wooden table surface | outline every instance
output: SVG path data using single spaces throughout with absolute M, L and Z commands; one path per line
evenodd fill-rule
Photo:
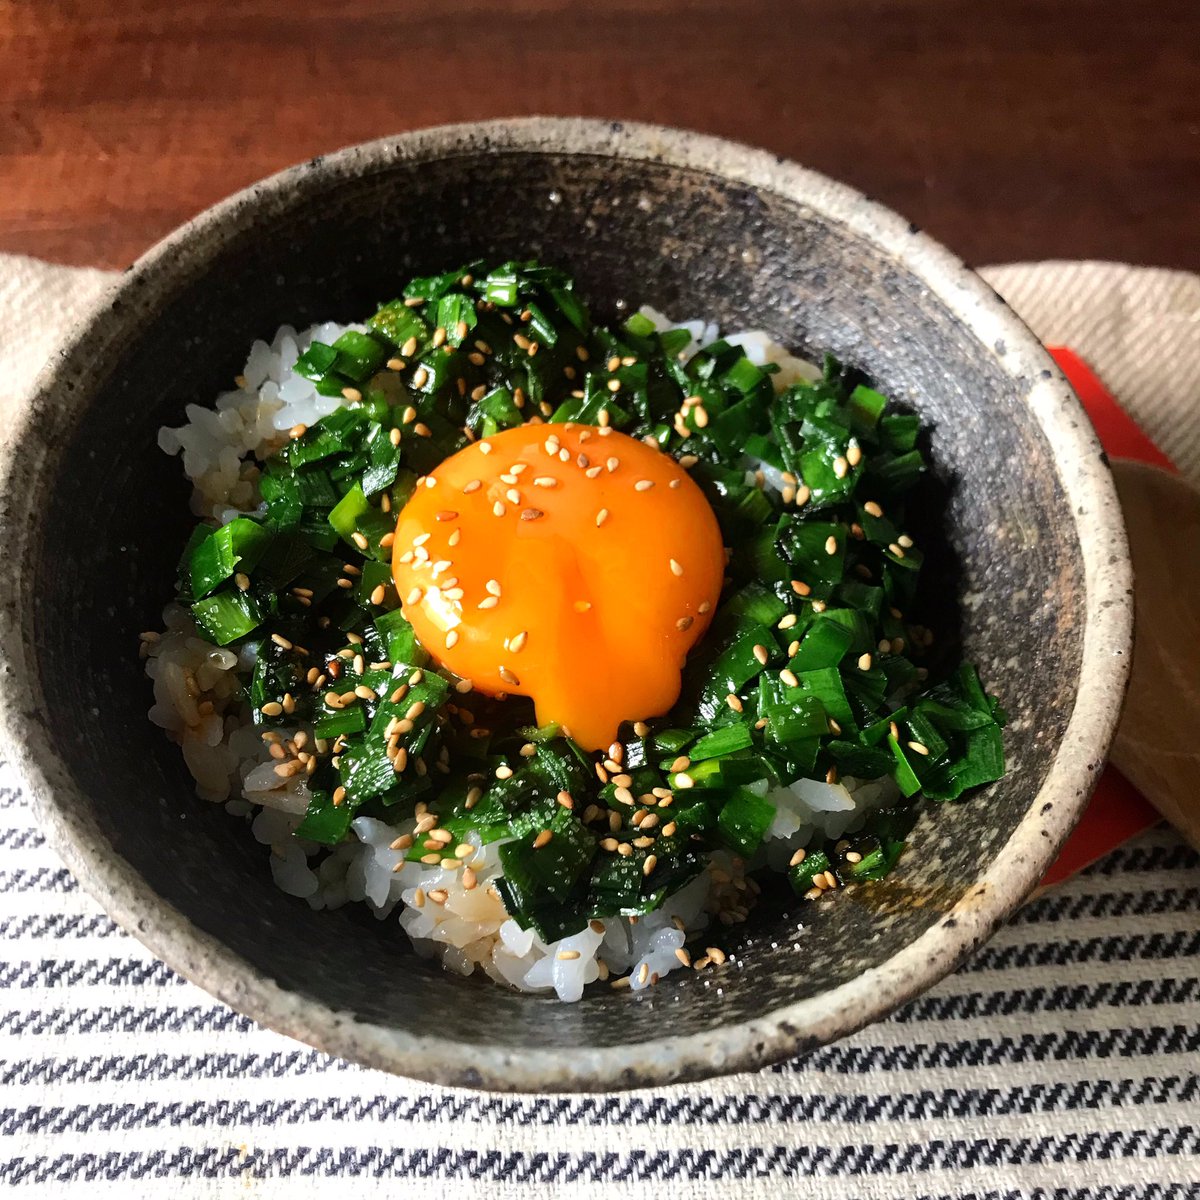
M 272 0 L 0 0 L 0 247 L 65 262 L 122 266 L 186 216 L 282 165 L 353 142 L 433 123 L 531 113 L 598 115 L 685 125 L 767 147 L 864 189 L 918 222 L 973 263 L 1053 257 L 1100 257 L 1200 269 L 1200 4 L 1195 0 L 703 0 L 479 0 L 467 3 Z

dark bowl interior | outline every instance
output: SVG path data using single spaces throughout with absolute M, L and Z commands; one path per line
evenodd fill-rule
M 418 161 L 382 156 L 358 166 L 298 168 L 288 189 L 276 188 L 195 234 L 206 243 L 169 281 L 123 294 L 137 313 L 137 332 L 103 355 L 66 441 L 51 448 L 57 481 L 46 507 L 33 579 L 35 632 L 49 733 L 89 802 L 100 836 L 170 904 L 279 986 L 366 1021 L 410 1029 L 435 1014 L 439 1033 L 458 1042 L 562 1049 L 654 1040 L 669 1013 L 672 1033 L 685 1035 L 749 1019 L 852 978 L 912 942 L 965 894 L 1026 814 L 1045 780 L 1074 703 L 1080 667 L 1086 589 L 1074 525 L 1056 518 L 1065 501 L 1049 444 L 1023 399 L 1033 382 L 1005 369 L 1004 345 L 983 345 L 906 266 L 807 206 L 697 169 L 600 155 L 492 151 L 479 144 L 449 156 Z M 242 822 L 195 798 L 180 755 L 144 717 L 151 694 L 136 653 L 138 630 L 157 626 L 189 520 L 182 468 L 154 445 L 158 426 L 179 424 L 187 403 L 208 404 L 242 367 L 250 341 L 285 323 L 357 319 L 410 275 L 472 259 L 536 256 L 568 267 L 601 312 L 644 301 L 678 316 L 709 315 L 727 329 L 759 327 L 800 350 L 828 350 L 863 369 L 931 424 L 939 490 L 936 515 L 949 535 L 965 650 L 1010 712 L 1010 777 L 964 803 L 924 814 L 897 874 L 884 885 L 821 907 L 782 900 L 725 940 L 746 955 L 719 976 L 678 973 L 637 1000 L 600 988 L 572 1006 L 502 991 L 483 980 L 453 977 L 414 955 L 388 925 L 346 911 L 317 913 L 273 888 L 261 848 Z

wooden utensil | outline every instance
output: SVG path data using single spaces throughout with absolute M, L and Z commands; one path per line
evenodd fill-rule
M 1200 555 L 1200 492 L 1176 475 L 1141 463 L 1118 459 L 1112 465 L 1128 531 L 1135 576 L 1136 630 L 1131 683 L 1110 759 L 1174 827 L 1200 850 Z

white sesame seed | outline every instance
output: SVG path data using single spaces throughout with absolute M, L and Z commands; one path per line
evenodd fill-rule
M 675 576 L 680 577 L 684 574 L 684 569 L 680 563 L 672 557 L 669 561 L 669 566 L 671 571 Z
M 642 479 L 636 482 L 634 486 L 636 491 L 641 492 L 647 491 L 654 487 L 654 481 Z

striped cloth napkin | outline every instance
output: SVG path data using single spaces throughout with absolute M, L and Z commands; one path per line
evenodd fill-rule
M 77 886 L 33 827 L 12 772 L 0 765 L 0 1178 L 35 1197 L 390 1196 L 414 1194 L 587 1197 L 672 1185 L 688 1196 L 807 1196 L 813 1199 L 1053 1197 L 1057 1200 L 1183 1200 L 1200 1194 L 1200 861 L 1170 830 L 1154 827 L 1029 904 L 959 972 L 888 1019 L 812 1056 L 762 1073 L 667 1089 L 607 1095 L 508 1097 L 438 1089 L 349 1065 L 258 1027 L 179 978 L 113 925 Z M 986 275 L 1046 341 L 1075 347 L 1185 475 L 1200 479 L 1200 277 L 1107 264 L 1048 263 L 994 268 Z M 107 277 L 0 255 L 0 312 L 24 339 L 0 345 L 0 405 L 18 403 L 32 372 Z

